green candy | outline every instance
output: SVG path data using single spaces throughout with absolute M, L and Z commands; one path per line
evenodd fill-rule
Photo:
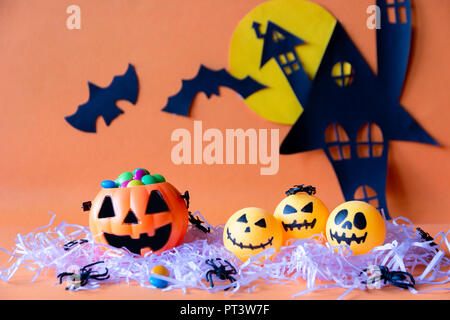
M 152 175 L 156 180 L 158 183 L 164 182 L 166 181 L 164 177 L 162 175 L 158 174 L 153 174 L 155 175 Z
M 155 184 L 153 183 L 158 183 L 158 181 L 153 177 L 155 176 L 150 175 L 146 175 L 144 176 L 143 176 L 141 180 L 144 185 Z
M 125 181 L 132 180 L 133 178 L 133 174 L 130 172 L 124 172 L 119 175 L 119 176 L 116 180 L 116 182 L 120 185 Z
M 150 174 L 148 170 L 143 168 L 135 168 L 137 169 L 133 170 L 133 176 L 135 176 L 137 170 L 142 170 L 146 172 L 148 174 Z

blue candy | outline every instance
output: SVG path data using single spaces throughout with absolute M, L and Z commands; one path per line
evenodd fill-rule
M 116 182 L 111 180 L 105 180 L 101 182 L 101 186 L 104 188 L 117 188 L 118 186 Z
M 160 289 L 164 288 L 168 286 L 168 282 L 164 280 L 155 278 L 156 277 L 150 277 L 149 281 L 151 285 L 155 286 L 155 287 Z

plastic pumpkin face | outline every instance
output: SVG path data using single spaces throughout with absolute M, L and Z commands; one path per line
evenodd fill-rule
M 275 210 L 274 216 L 281 222 L 285 236 L 285 239 L 304 239 L 325 231 L 325 228 L 329 214 L 329 211 L 321 200 L 313 196 L 306 194 L 298 193 L 293 195 L 289 195 L 279 203 Z
M 242 261 L 246 261 L 249 257 L 257 254 L 268 248 L 273 247 L 278 251 L 283 242 L 282 228 L 280 223 L 274 218 L 272 214 L 262 209 L 256 208 L 246 208 L 238 211 L 231 216 L 226 224 L 224 229 L 223 240 L 225 247 L 232 252 Z
M 166 182 L 125 188 L 106 188 L 101 190 L 93 201 L 90 213 L 90 229 L 97 242 L 120 248 L 124 247 L 133 253 L 144 255 L 147 251 L 160 252 L 181 244 L 187 230 L 188 220 L 188 210 L 185 202 L 176 188 Z
M 383 244 L 384 242 L 386 231 L 385 223 L 379 211 L 374 207 L 366 202 L 358 201 L 349 201 L 340 205 L 332 211 L 327 222 L 326 229 L 326 234 L 328 242 L 335 247 L 341 244 L 347 244 L 355 255 L 365 254 L 375 247 Z

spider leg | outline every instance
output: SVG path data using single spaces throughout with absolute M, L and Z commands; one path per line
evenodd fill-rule
M 67 251 L 71 249 L 71 247 L 73 247 L 77 242 L 77 240 L 73 240 L 63 245 L 63 249 Z
M 398 272 L 392 272 L 391 279 L 390 279 L 392 283 L 393 284 L 400 287 L 405 289 L 409 287 L 413 287 L 415 283 L 415 281 L 412 275 L 408 273 Z
M 219 265 L 218 267 L 224 266 L 222 263 L 222 259 L 220 258 L 216 258 L 216 262 L 217 260 Z
M 212 274 L 215 272 L 211 270 L 207 272 L 206 276 L 206 280 L 210 282 L 211 288 L 215 286 L 214 285 L 212 278 Z
M 104 274 L 91 276 L 92 279 L 99 280 L 105 280 L 110 278 L 110 275 L 107 275 L 106 273 Z
M 84 278 L 86 279 L 82 279 L 80 282 L 80 286 L 84 286 L 88 283 L 88 279 L 90 278 Z
M 211 259 L 207 259 L 205 262 L 206 264 L 210 266 L 215 267 L 214 263 L 213 265 L 213 260 Z
M 231 269 L 229 272 L 232 274 L 236 274 L 237 272 L 234 266 L 230 264 L 227 260 L 224 260 L 224 261 Z
M 60 285 L 62 282 L 64 277 L 69 276 L 75 275 L 73 274 L 75 273 L 62 272 L 64 273 L 60 273 L 57 277 L 58 277 L 60 281 Z
M 93 266 L 97 264 L 104 263 L 104 261 L 98 261 L 87 265 L 82 268 L 82 271 L 86 271 L 88 267 L 89 267 Z
M 407 275 L 410 279 L 413 285 L 415 285 L 415 280 L 411 274 L 409 273 L 407 273 Z
M 232 277 L 228 275 L 227 274 L 226 279 L 227 279 L 231 282 L 229 283 L 234 283 L 236 281 L 235 278 Z M 231 287 L 231 286 L 225 289 L 223 290 L 225 291 L 229 290 Z
M 105 268 L 105 272 L 100 274 L 96 271 L 94 271 L 90 274 L 93 274 L 90 276 L 91 278 L 98 277 L 103 277 L 108 275 L 108 279 L 109 277 L 108 272 L 108 268 Z
M 207 261 L 206 259 L 206 264 L 210 265 L 211 266 L 215 269 L 217 269 L 219 266 L 216 265 L 213 259 L 208 259 Z

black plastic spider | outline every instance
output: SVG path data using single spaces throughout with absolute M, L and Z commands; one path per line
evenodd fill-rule
M 380 277 L 380 281 L 383 280 L 385 285 L 388 282 L 393 285 L 400 288 L 405 289 L 411 287 L 413 288 L 415 284 L 415 281 L 413 277 L 410 273 L 402 271 L 391 271 L 385 266 L 378 266 L 379 269 L 381 273 Z M 367 269 L 364 269 L 363 272 L 367 272 Z M 366 284 L 368 283 L 364 281 L 362 283 Z
M 213 282 L 212 277 L 213 274 L 217 276 L 220 280 L 229 280 L 231 284 L 237 280 L 231 276 L 231 274 L 235 274 L 237 273 L 235 268 L 226 260 L 222 260 L 221 258 L 216 258 L 215 260 L 218 261 L 219 265 L 218 266 L 215 264 L 214 259 L 209 259 L 205 261 L 206 264 L 214 268 L 212 269 L 214 270 L 209 270 L 206 274 L 206 280 L 210 282 L 211 288 L 215 286 Z M 229 288 L 224 289 L 225 291 L 229 289 L 231 287 L 227 287 Z M 222 262 L 221 261 L 225 262 L 225 266 Z M 226 268 L 229 267 L 229 269 Z
M 418 231 L 419 235 L 424 241 L 433 241 L 434 239 L 430 234 L 426 232 L 422 229 L 419 227 L 417 227 L 416 230 Z M 436 246 L 438 245 L 434 242 L 431 242 L 430 245 L 431 246 Z
M 210 227 L 206 227 L 201 224 L 205 223 L 197 217 L 194 217 L 191 212 L 192 211 L 188 211 L 189 217 L 189 222 L 194 226 L 205 233 L 209 233 L 210 231 Z M 180 196 L 186 201 L 186 205 L 189 210 L 190 199 L 190 196 L 188 191 L 184 191 L 186 192 Z
M 67 243 L 63 245 L 63 249 L 66 251 L 70 250 L 73 247 L 78 244 L 80 244 L 80 245 L 89 241 L 86 239 L 80 239 L 78 240 L 74 240 Z
M 205 222 L 201 220 L 197 217 L 194 217 L 190 211 L 188 212 L 189 216 L 189 222 L 194 226 L 205 233 L 209 233 L 210 231 L 210 227 L 206 227 L 202 225 Z
M 312 195 L 316 193 L 316 188 L 312 186 L 304 186 L 303 184 L 301 185 L 296 185 L 285 192 L 286 196 L 293 195 L 300 192 L 304 192 L 310 195 Z
M 92 263 L 85 266 L 77 273 L 71 272 L 65 272 L 61 273 L 57 276 L 60 280 L 60 285 L 65 277 L 69 275 L 72 279 L 73 285 L 66 287 L 66 290 L 72 289 L 84 286 L 88 283 L 90 279 L 101 280 L 105 280 L 109 278 L 108 272 L 108 268 L 105 267 L 105 272 L 100 274 L 96 271 L 93 271 L 91 267 L 97 264 L 103 263 L 105 261 L 99 261 Z

